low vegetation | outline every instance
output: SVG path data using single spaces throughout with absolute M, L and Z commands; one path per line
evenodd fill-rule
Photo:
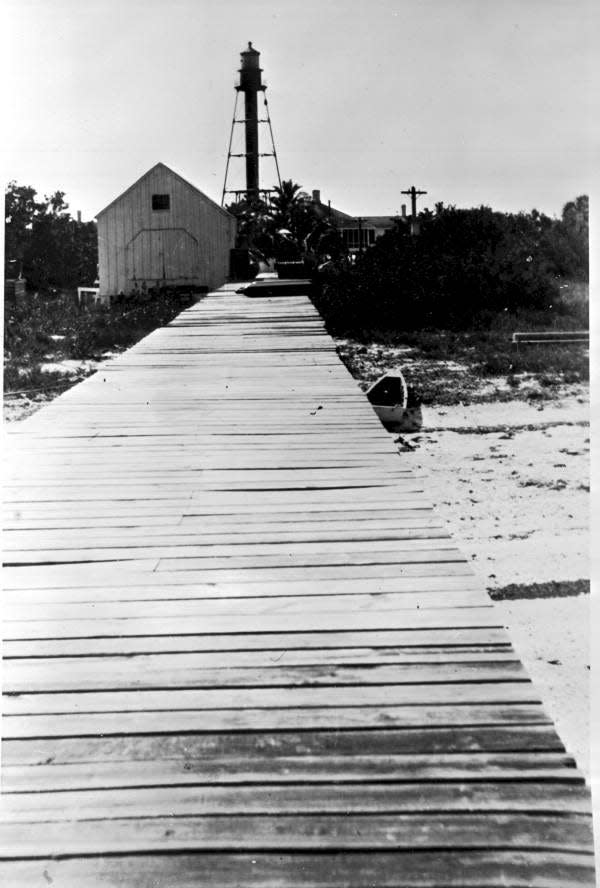
M 420 236 L 414 236 L 402 220 L 352 263 L 331 262 L 322 270 L 320 291 L 315 300 L 328 328 L 337 339 L 339 354 L 352 372 L 365 386 L 388 369 L 401 366 L 416 396 L 424 403 L 452 404 L 494 399 L 551 398 L 566 386 L 585 382 L 589 377 L 588 350 L 584 345 L 512 345 L 513 331 L 588 329 L 588 253 L 587 198 L 581 197 L 565 206 L 561 220 L 551 219 L 539 213 L 502 214 L 485 207 L 466 211 L 438 206 L 435 213 L 420 214 Z
M 50 293 L 79 286 L 92 286 L 97 276 L 98 251 L 96 222 L 80 222 L 69 214 L 64 192 L 58 191 L 40 200 L 34 187 L 22 186 L 12 180 L 5 189 L 5 255 L 4 270 L 5 278 L 16 279 L 20 277 L 26 280 L 28 290 L 42 293 Z
M 501 313 L 487 329 L 455 330 L 433 329 L 415 330 L 398 333 L 373 331 L 370 336 L 358 338 L 337 337 L 338 353 L 352 374 L 366 387 L 389 369 L 402 369 L 416 399 L 424 404 L 464 404 L 495 400 L 547 400 L 563 393 L 566 387 L 576 387 L 589 381 L 589 359 L 587 346 L 570 344 L 516 345 L 512 344 L 512 333 L 516 330 L 548 328 L 544 313 L 524 312 L 512 314 Z M 586 328 L 578 309 L 563 316 L 563 328 Z
M 157 298 L 131 305 L 125 304 L 104 308 L 87 308 L 79 306 L 73 293 L 44 297 L 37 294 L 30 294 L 14 303 L 5 303 L 4 330 L 5 341 L 4 364 L 4 393 L 21 392 L 32 394 L 39 392 L 63 390 L 94 371 L 94 362 L 100 361 L 107 352 L 114 352 L 129 347 L 154 329 L 168 323 L 185 307 L 190 304 L 191 298 L 164 294 Z
M 515 330 L 588 329 L 588 201 L 584 195 L 566 204 L 560 220 L 538 213 L 500 214 L 486 207 L 464 210 L 440 205 L 419 215 L 420 234 L 415 237 L 404 219 L 353 261 L 344 252 L 340 236 L 327 220 L 321 219 L 300 187 L 289 179 L 277 190 L 271 206 L 235 204 L 241 242 L 260 258 L 302 258 L 320 269 L 315 301 L 346 365 L 365 387 L 390 368 L 402 367 L 417 400 L 427 404 L 452 404 L 485 400 L 546 399 L 589 379 L 588 354 L 585 346 L 513 345 L 510 337 Z M 63 191 L 39 201 L 34 189 L 10 183 L 6 192 L 6 275 L 15 278 L 22 272 L 27 282 L 27 297 L 5 305 L 5 392 L 48 397 L 89 374 L 104 354 L 128 347 L 156 327 L 168 323 L 188 302 L 165 294 L 144 303 L 92 310 L 79 308 L 74 297 L 76 285 L 91 284 L 96 276 L 97 249 L 95 223 L 79 223 L 70 216 Z
M 554 220 L 537 212 L 514 214 L 497 213 L 486 207 L 464 210 L 438 205 L 435 213 L 423 212 L 419 218 L 420 234 L 415 237 L 403 219 L 352 263 L 331 263 L 324 270 L 318 305 L 331 333 L 368 342 L 429 329 L 464 330 L 487 330 L 503 324 L 503 316 L 531 315 L 531 320 L 548 328 L 586 324 L 588 320 L 562 300 L 561 287 L 568 281 L 588 281 L 588 244 L 587 221 L 583 210 L 572 220 L 566 207 L 561 220 Z
M 97 228 L 94 222 L 84 223 L 72 217 L 62 190 L 40 199 L 35 188 L 11 181 L 5 189 L 5 278 L 26 280 L 26 295 L 5 299 L 4 322 L 4 392 L 10 406 L 20 402 L 24 410 L 15 410 L 16 417 L 30 412 L 31 401 L 44 402 L 90 374 L 104 357 L 129 347 L 154 329 L 167 323 L 192 301 L 192 296 L 183 296 L 164 291 L 105 307 L 85 307 L 78 304 L 76 294 L 78 286 L 93 286 L 98 272 Z

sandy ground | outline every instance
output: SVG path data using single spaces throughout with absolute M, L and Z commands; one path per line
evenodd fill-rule
M 340 355 L 364 389 L 390 369 L 401 369 L 408 383 L 424 403 L 456 405 L 460 401 L 466 404 L 484 404 L 490 402 L 543 402 L 548 404 L 557 400 L 578 400 L 584 404 L 588 398 L 588 385 L 585 381 L 575 382 L 565 382 L 562 373 L 555 371 L 544 373 L 522 372 L 509 374 L 482 375 L 464 354 L 457 360 L 423 355 L 418 348 L 405 345 L 385 345 L 374 343 L 367 345 L 346 339 L 335 339 L 336 346 Z M 581 356 L 584 361 L 588 359 L 588 354 L 585 350 Z
M 588 529 L 590 428 L 587 405 L 576 402 L 555 402 L 541 409 L 523 402 L 493 403 L 463 407 L 423 408 L 423 432 L 402 435 L 399 445 L 404 459 L 428 477 L 428 491 L 474 567 L 489 588 L 552 581 L 570 581 L 589 577 Z
M 501 596 L 508 585 L 512 593 L 525 596 L 549 593 L 530 584 L 559 583 L 567 592 L 585 585 L 574 581 L 589 580 L 589 460 L 590 438 L 588 406 L 580 396 L 540 405 L 516 402 L 423 408 L 423 430 L 395 436 L 403 460 L 428 478 L 428 490 L 439 514 L 445 519 L 455 539 L 488 589 Z M 496 601 L 514 644 L 566 746 L 586 775 L 590 777 L 590 725 L 589 698 L 590 652 L 590 596 L 568 596 Z
M 30 416 L 53 399 L 53 393 L 40 393 L 32 395 L 23 395 L 6 398 L 3 409 L 3 418 L 6 423 L 19 421 Z
M 24 393 L 12 396 L 4 395 L 3 416 L 5 422 L 14 422 L 28 417 L 47 404 L 67 389 L 69 384 L 59 384 L 52 386 L 46 391 L 29 390 L 25 380 L 23 384 Z M 103 364 L 122 353 L 123 348 L 118 348 L 103 353 L 101 359 L 74 360 L 68 359 L 56 360 L 49 360 L 45 363 L 40 364 L 39 368 L 42 372 L 59 374 L 65 377 L 65 383 L 76 384 L 100 368 Z M 65 337 L 52 335 L 50 339 L 61 339 Z
M 568 750 L 575 758 L 580 768 L 590 779 L 590 595 L 582 595 L 575 597 L 507 601 L 497 601 L 495 605 L 502 615 L 514 646 L 537 689 L 549 715 L 553 718 L 559 735 Z

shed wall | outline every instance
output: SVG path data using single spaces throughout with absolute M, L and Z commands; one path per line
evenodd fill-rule
M 100 295 L 114 295 L 133 290 L 134 275 L 139 287 L 144 280 L 149 288 L 162 278 L 162 268 L 166 271 L 166 281 L 173 285 L 191 284 L 216 288 L 226 280 L 229 268 L 229 251 L 235 240 L 235 220 L 165 167 L 158 166 L 98 216 L 99 266 Z M 152 194 L 170 194 L 170 210 L 152 211 Z

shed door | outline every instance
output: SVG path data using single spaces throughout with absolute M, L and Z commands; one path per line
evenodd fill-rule
M 142 229 L 127 246 L 126 253 L 127 276 L 129 281 L 151 281 L 164 280 L 170 283 L 200 283 L 201 267 L 198 241 L 182 227 L 173 229 Z

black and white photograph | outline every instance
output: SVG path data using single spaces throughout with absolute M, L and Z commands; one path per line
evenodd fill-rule
M 593 827 L 600 828 L 600 711 L 597 690 L 596 515 L 591 495 L 600 479 L 596 438 L 598 316 L 590 290 L 598 289 L 598 216 L 600 6 L 587 0 L 2 0 L 2 172 L 5 192 L 3 338 L 0 883 L 6 888 L 587 888 L 597 885 Z

